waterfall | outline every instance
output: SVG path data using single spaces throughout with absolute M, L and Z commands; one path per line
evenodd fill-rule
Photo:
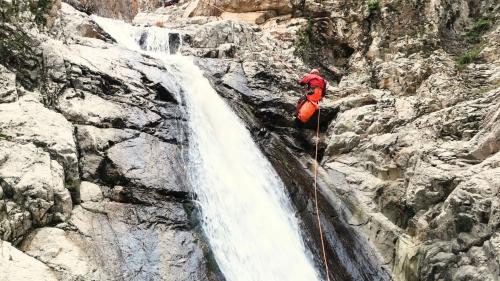
M 94 20 L 122 46 L 131 50 L 147 54 L 163 62 L 169 73 L 168 77 L 171 81 L 162 81 L 167 85 L 172 85 L 173 80 L 181 89 L 177 91 L 182 94 L 186 104 L 189 123 L 189 138 L 188 165 L 189 177 L 193 190 L 197 194 L 202 216 L 202 227 L 222 273 L 228 281 L 309 281 L 320 280 L 316 271 L 313 260 L 302 239 L 298 221 L 283 184 L 276 172 L 255 143 L 243 123 L 211 86 L 200 70 L 193 62 L 191 58 L 179 56 L 169 56 L 167 31 L 165 29 L 133 27 L 122 22 L 95 17 Z M 147 31 L 147 38 L 142 37 Z

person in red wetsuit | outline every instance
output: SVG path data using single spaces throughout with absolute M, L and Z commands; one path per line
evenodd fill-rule
M 301 85 L 307 85 L 310 92 L 305 96 L 308 100 L 316 103 L 320 101 L 323 97 L 324 96 L 327 84 L 325 80 L 320 76 L 320 72 L 319 69 L 313 69 L 309 74 L 305 75 L 303 79 L 299 81 L 300 86 Z
M 327 83 L 320 75 L 319 69 L 313 69 L 310 73 L 306 75 L 303 79 L 298 82 L 302 85 L 307 85 L 309 91 L 306 95 L 301 97 L 298 101 L 296 106 L 296 110 L 295 114 L 296 120 L 299 119 L 304 123 L 311 117 L 317 107 L 318 102 L 322 99 L 325 94 L 326 87 Z M 305 110 L 302 110 L 307 101 L 311 102 Z

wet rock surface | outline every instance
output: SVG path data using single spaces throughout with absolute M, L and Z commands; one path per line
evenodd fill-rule
M 2 64 L 0 71 L 0 208 L 0 235 L 2 242 L 0 280 L 217 280 L 207 262 L 208 249 L 200 236 L 196 220 L 192 217 L 193 205 L 187 188 L 181 146 L 185 144 L 183 106 L 172 94 L 172 85 L 162 85 L 157 79 L 166 72 L 154 59 L 121 49 L 86 15 L 63 3 L 58 17 L 53 20 L 54 31 L 15 27 L 24 30 L 32 42 L 27 39 L 17 43 L 39 55 L 36 66 L 40 71 L 28 76 L 20 63 Z M 18 56 L 20 62 L 27 63 L 24 57 Z M 10 42 L 2 36 L 1 43 Z
M 284 179 L 295 178 L 286 183 L 312 237 L 310 243 L 317 245 L 315 228 L 307 206 L 311 196 L 309 189 L 313 167 L 315 124 L 296 127 L 292 119 L 295 102 L 302 92 L 294 82 L 310 66 L 320 66 L 331 84 L 326 98 L 322 103 L 319 152 L 323 223 L 327 225 L 330 249 L 342 248 L 334 242 L 338 235 L 346 248 L 359 246 L 358 255 L 333 250 L 329 253 L 334 261 L 348 256 L 351 264 L 375 266 L 372 272 L 387 272 L 394 280 L 497 280 L 499 275 L 498 250 L 495 246 L 498 229 L 495 207 L 498 203 L 498 132 L 497 128 L 499 93 L 498 84 L 499 57 L 498 50 L 498 5 L 492 1 L 454 1 L 427 1 L 416 3 L 401 1 L 371 1 L 376 3 L 332 1 L 303 1 L 293 4 L 294 14 L 312 17 L 309 21 L 291 15 L 271 17 L 259 25 L 251 25 L 245 10 L 232 11 L 232 21 L 227 21 L 224 16 L 181 18 L 189 10 L 187 5 L 168 10 L 160 9 L 153 15 L 140 13 L 134 21 L 139 24 L 152 24 L 159 22 L 184 34 L 185 44 L 180 52 L 203 57 L 197 61 L 220 94 L 225 97 L 245 122 Z M 338 280 L 374 280 L 374 275 L 356 275 L 355 270 L 344 267 L 346 273 Z M 476 48 L 479 41 L 481 45 L 477 58 L 462 66 L 459 62 L 466 52 Z M 478 23 L 487 19 L 487 27 L 478 33 L 473 33 Z M 289 171 L 306 171 L 305 179 L 300 180 Z M 309 45 L 300 45 L 301 36 L 308 36 L 311 32 Z M 359 257 L 359 252 L 370 252 L 377 249 L 373 256 Z M 300 51 L 309 47 L 314 57 Z M 376 270 L 377 259 L 385 270 Z M 333 261 L 331 267 L 343 268 L 338 262 Z M 305 64 L 295 57 L 302 55 Z
M 498 2 L 494 1 L 370 1 L 302 1 L 217 1 L 224 11 L 207 7 L 207 1 L 181 1 L 176 5 L 146 14 L 156 6 L 148 1 L 87 4 L 92 1 L 67 1 L 81 10 L 130 19 L 140 11 L 133 21 L 139 25 L 153 25 L 167 30 L 171 53 L 192 54 L 213 85 L 241 117 L 286 184 L 303 224 L 306 239 L 317 259 L 318 268 L 322 268 L 312 190 L 316 124 L 297 125 L 292 119 L 296 100 L 305 93 L 295 82 L 312 67 L 320 67 L 328 80 L 328 94 L 321 104 L 319 163 L 320 218 L 325 229 L 332 280 L 498 280 L 500 273 L 499 198 L 500 122 Z M 152 59 L 121 49 L 86 15 L 63 3 L 59 16 L 54 17 L 51 7 L 39 11 L 53 28 L 40 32 L 30 27 L 0 23 L 0 79 L 0 233 L 3 249 L 11 253 L 0 268 L 1 280 L 31 280 L 32 272 L 49 280 L 214 280 L 203 243 L 191 218 L 192 207 L 183 169 L 181 147 L 187 140 L 181 102 L 173 95 L 175 84 L 163 85 L 160 78 L 166 71 Z M 478 47 L 478 55 L 462 65 L 456 62 Z M 480 20 L 488 20 L 487 28 L 474 29 Z M 13 271 L 29 267 L 34 270 L 15 276 Z M 3 20 L 6 5 L 0 3 Z

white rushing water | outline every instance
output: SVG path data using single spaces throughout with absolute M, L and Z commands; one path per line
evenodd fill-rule
M 172 77 L 182 88 L 189 118 L 189 171 L 191 183 L 196 194 L 201 208 L 203 229 L 218 264 L 227 281 L 310 281 L 319 280 L 314 264 L 303 242 L 294 210 L 285 192 L 284 185 L 271 165 L 255 143 L 243 123 L 211 86 L 200 70 L 190 58 L 178 56 L 166 56 L 165 43 L 159 39 L 167 38 L 165 29 L 148 29 L 148 39 L 143 45 L 144 52 L 137 43 L 141 36 L 141 30 L 117 21 L 95 17 L 97 23 L 123 46 L 129 49 L 144 53 L 162 60 Z

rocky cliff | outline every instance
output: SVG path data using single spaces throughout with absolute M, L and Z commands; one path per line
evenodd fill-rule
M 115 45 L 88 16 L 63 3 L 53 18 L 47 16 L 50 27 L 43 23 L 33 25 L 29 20 L 33 15 L 29 9 L 24 11 L 27 20 L 14 13 L 0 25 L 1 41 L 0 94 L 0 220 L 1 253 L 0 280 L 214 280 L 209 264 L 209 251 L 200 239 L 193 214 L 194 210 L 181 163 L 181 145 L 186 140 L 181 129 L 184 120 L 180 103 L 155 79 L 165 72 L 154 60 L 131 53 Z M 6 14 L 21 8 L 2 1 L 2 12 Z
M 285 182 L 300 215 L 313 252 L 319 254 L 311 190 L 315 124 L 297 127 L 292 118 L 296 99 L 303 93 L 295 81 L 311 67 L 320 67 L 330 83 L 321 111 L 320 163 L 321 219 L 327 231 L 328 256 L 333 280 L 499 280 L 500 271 L 499 197 L 500 179 L 500 54 L 499 3 L 490 0 L 358 1 L 184 1 L 167 8 L 139 8 L 118 0 L 92 6 L 92 12 L 122 18 L 134 18 L 134 24 L 159 26 L 169 33 L 170 51 L 199 57 L 197 62 L 218 91 L 240 115 Z M 213 280 L 219 278 L 209 252 L 198 231 L 184 171 L 178 167 L 185 141 L 183 103 L 175 98 L 175 85 L 168 89 L 157 81 L 166 71 L 155 60 L 120 48 L 86 15 L 67 4 L 40 0 L 30 5 L 19 2 L 0 2 L 0 185 L 1 280 L 32 280 L 34 275 L 47 280 Z M 82 3 L 70 3 L 82 11 Z

